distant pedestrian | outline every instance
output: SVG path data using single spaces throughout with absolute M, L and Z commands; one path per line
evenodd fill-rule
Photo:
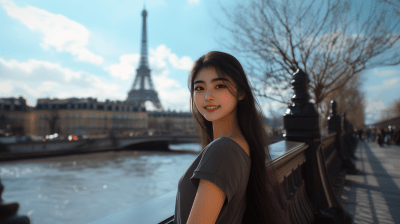
M 361 140 L 363 140 L 363 131 L 361 128 L 358 132 L 359 138 Z
M 375 142 L 376 141 L 377 133 L 377 129 L 373 129 L 372 138 L 372 142 Z
M 371 130 L 369 127 L 366 132 L 366 137 L 368 142 L 370 142 L 371 138 Z
M 400 145 L 400 129 L 398 126 L 395 133 L 395 135 L 394 140 L 395 144 Z
M 377 131 L 376 135 L 377 133 L 377 142 L 378 146 L 382 146 L 383 144 L 383 135 L 380 129 L 378 127 Z
M 382 138 L 382 144 L 386 143 L 386 140 L 387 128 L 385 128 L 381 130 Z

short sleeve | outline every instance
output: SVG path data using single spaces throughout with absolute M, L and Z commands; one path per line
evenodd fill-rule
M 244 150 L 227 139 L 217 139 L 211 143 L 204 151 L 201 159 L 190 180 L 195 187 L 198 188 L 200 179 L 204 179 L 213 183 L 226 193 L 228 204 L 238 191 L 240 185 L 240 181 L 246 176 L 245 169 L 242 168 L 246 163 L 243 153 L 238 150 Z

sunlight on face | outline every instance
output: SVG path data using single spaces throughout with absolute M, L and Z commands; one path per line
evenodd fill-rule
M 213 121 L 218 120 L 232 113 L 235 109 L 238 101 L 229 91 L 226 85 L 230 85 L 232 89 L 236 91 L 234 87 L 234 83 L 229 77 L 223 78 L 218 78 L 215 68 L 204 68 L 199 71 L 194 82 L 194 99 L 196 107 L 201 114 L 209 121 Z M 214 111 L 206 109 L 206 105 L 217 106 L 218 108 Z M 224 83 L 222 80 L 225 80 L 225 85 Z

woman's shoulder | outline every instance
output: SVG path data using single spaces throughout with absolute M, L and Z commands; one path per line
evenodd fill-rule
M 231 140 L 235 141 L 246 153 L 250 158 L 250 151 L 249 146 L 245 138 L 243 137 L 241 138 L 232 138 Z
M 230 141 L 233 141 L 236 145 L 240 146 L 240 147 L 250 158 L 250 151 L 249 146 L 245 138 L 243 137 L 222 137 L 218 139 L 217 138 L 217 142 L 224 142 L 227 138 L 229 142 Z

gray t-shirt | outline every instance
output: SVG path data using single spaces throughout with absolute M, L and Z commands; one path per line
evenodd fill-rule
M 178 183 L 174 219 L 174 224 L 186 224 L 196 195 L 200 179 L 205 179 L 215 184 L 226 194 L 226 198 L 215 224 L 221 223 L 226 224 L 241 224 L 246 206 L 246 194 L 245 194 L 250 173 L 251 163 L 251 159 L 238 143 L 226 137 L 222 137 L 213 141 L 204 148 L 180 179 Z

